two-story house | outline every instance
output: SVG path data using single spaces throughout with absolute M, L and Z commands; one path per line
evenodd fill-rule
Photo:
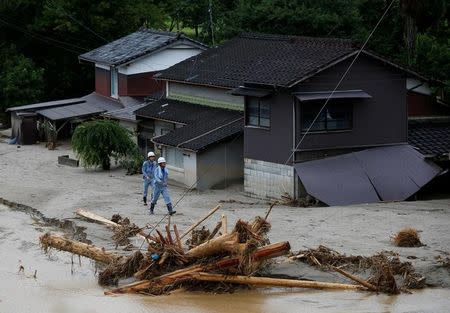
M 95 72 L 95 92 L 79 98 L 54 101 L 10 108 L 12 125 L 12 133 L 18 143 L 33 143 L 37 140 L 36 124 L 38 120 L 47 120 L 58 133 L 60 139 L 70 135 L 71 130 L 82 120 L 103 114 L 107 116 L 118 120 L 130 129 L 136 129 L 136 121 L 133 111 L 142 106 L 145 97 L 154 95 L 158 96 L 165 92 L 165 86 L 153 78 L 154 73 L 165 69 L 181 61 L 191 57 L 208 48 L 201 43 L 191 39 L 180 33 L 167 32 L 148 29 L 142 29 L 79 56 L 80 61 L 94 64 Z
M 440 172 L 439 168 L 425 160 L 424 156 L 408 145 L 408 118 L 407 81 L 413 80 L 423 83 L 434 83 L 419 74 L 366 51 L 361 53 L 336 92 L 332 92 L 359 49 L 350 40 L 257 34 L 241 34 L 222 45 L 179 63 L 162 72 L 158 77 L 164 80 L 169 91 L 167 97 L 188 102 L 212 106 L 243 108 L 244 126 L 243 154 L 244 190 L 250 195 L 262 198 L 279 198 L 284 192 L 295 198 L 310 194 L 328 205 L 407 199 Z M 239 100 L 233 101 L 228 99 L 231 93 Z M 179 149 L 183 146 L 169 145 Z M 155 138 L 153 142 L 158 143 L 160 139 Z

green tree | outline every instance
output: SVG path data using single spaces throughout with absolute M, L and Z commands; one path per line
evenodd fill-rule
M 407 54 L 407 62 L 410 66 L 414 62 L 418 31 L 425 30 L 430 26 L 438 22 L 441 17 L 445 12 L 445 6 L 446 0 L 429 0 L 425 1 L 419 0 L 401 0 L 400 3 L 401 10 L 405 20 L 404 33 L 404 38 Z
M 38 101 L 43 93 L 44 85 L 43 78 L 44 70 L 36 66 L 32 60 L 19 53 L 13 44 L 9 46 L 1 45 L 0 48 L 0 112 L 2 112 L 9 107 L 27 104 Z
M 117 122 L 109 120 L 93 120 L 81 124 L 76 128 L 72 137 L 72 147 L 75 152 L 82 162 L 84 167 L 97 167 L 101 166 L 103 170 L 109 170 L 111 165 L 110 160 L 113 157 L 116 161 L 120 161 L 130 157 L 135 156 L 138 149 L 136 143 L 132 140 L 131 133 Z

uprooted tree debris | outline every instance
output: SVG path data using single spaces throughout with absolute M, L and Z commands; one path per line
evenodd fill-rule
M 116 215 L 110 220 L 82 209 L 77 210 L 76 214 L 113 228 L 115 237 L 127 238 L 135 235 L 141 237 L 146 245 L 145 249 L 135 249 L 135 252 L 127 256 L 88 244 L 75 241 L 59 236 L 47 234 L 40 237 L 41 244 L 46 250 L 50 247 L 70 252 L 90 258 L 105 265 L 97 277 L 100 285 L 117 285 L 122 278 L 134 277 L 137 281 L 105 292 L 105 294 L 136 293 L 157 295 L 164 294 L 179 288 L 213 291 L 230 290 L 238 285 L 251 286 L 272 286 L 327 289 L 365 290 L 394 292 L 394 287 L 385 290 L 384 285 L 390 283 L 396 286 L 394 281 L 389 281 L 391 276 L 382 275 L 388 270 L 392 270 L 392 261 L 385 261 L 386 256 L 380 255 L 377 260 L 373 259 L 372 264 L 377 262 L 380 273 L 376 280 L 365 281 L 339 268 L 344 264 L 364 264 L 370 261 L 359 257 L 348 257 L 342 256 L 329 249 L 315 251 L 309 250 L 293 257 L 304 260 L 316 266 L 328 265 L 358 284 L 351 284 L 265 277 L 261 277 L 268 264 L 270 259 L 288 254 L 290 250 L 289 242 L 270 243 L 268 237 L 271 226 L 266 220 L 273 206 L 269 210 L 265 217 L 257 217 L 250 221 L 238 220 L 231 231 L 227 231 L 227 219 L 224 215 L 211 231 L 203 227 L 195 230 L 200 224 L 218 210 L 218 206 L 180 235 L 176 224 L 168 224 L 147 234 L 128 220 Z M 407 266 L 399 263 L 398 267 Z M 389 269 L 383 268 L 388 263 Z
M 414 268 L 410 262 L 401 262 L 397 254 L 389 251 L 384 251 L 369 257 L 359 256 L 351 256 L 344 255 L 324 246 L 320 246 L 316 249 L 310 249 L 298 252 L 297 254 L 290 257 L 291 260 L 299 260 L 326 271 L 336 271 L 353 280 L 357 281 L 369 289 L 392 294 L 397 294 L 402 290 L 407 291 L 407 289 L 416 289 L 425 287 L 425 278 L 416 272 Z M 369 279 L 365 280 L 353 275 L 354 273 L 369 275 Z

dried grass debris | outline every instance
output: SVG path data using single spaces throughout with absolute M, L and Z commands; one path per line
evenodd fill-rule
M 401 230 L 392 238 L 392 240 L 396 246 L 401 247 L 419 247 L 423 246 L 422 242 L 420 241 L 420 237 L 417 230 L 413 228 L 409 227 Z

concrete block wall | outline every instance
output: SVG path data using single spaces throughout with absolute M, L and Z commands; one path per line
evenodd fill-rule
M 246 158 L 244 158 L 244 190 L 247 195 L 258 198 L 265 199 L 278 199 L 286 192 L 292 197 L 294 197 L 294 169 L 292 166 Z

